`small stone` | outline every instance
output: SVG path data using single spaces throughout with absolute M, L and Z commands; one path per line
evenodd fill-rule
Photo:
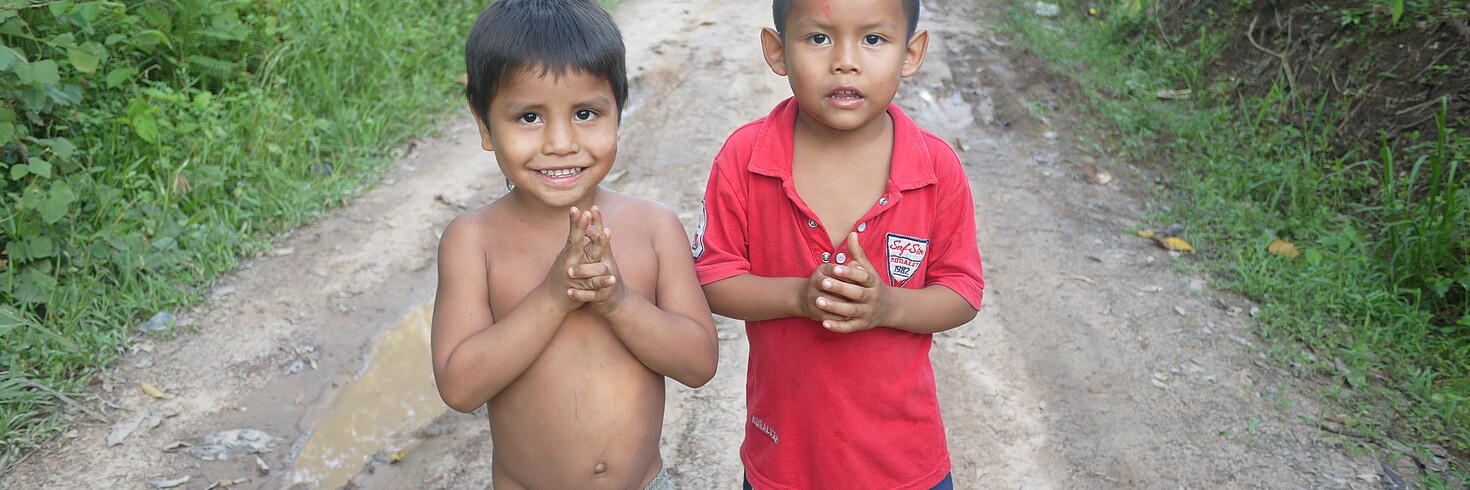
M 147 321 L 137 327 L 139 331 L 156 335 L 170 331 L 174 326 L 176 322 L 176 318 L 171 312 L 164 311 L 155 314 Z

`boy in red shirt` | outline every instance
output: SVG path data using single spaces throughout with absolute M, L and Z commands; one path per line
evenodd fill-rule
M 952 329 L 973 319 L 980 305 L 983 285 L 969 181 L 955 153 L 943 140 L 919 128 L 892 102 L 901 78 L 913 75 L 923 62 L 929 33 L 916 29 L 919 0 L 775 0 L 773 11 L 776 28 L 761 32 L 765 60 L 776 75 L 787 76 L 794 94 L 765 117 L 735 130 L 714 161 L 694 248 L 697 272 L 714 313 L 745 320 L 751 348 L 747 386 L 748 421 L 741 453 L 748 488 L 949 488 L 952 484 L 949 458 L 929 356 L 932 333 Z

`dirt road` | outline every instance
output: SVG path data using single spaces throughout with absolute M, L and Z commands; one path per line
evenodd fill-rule
M 1063 98 L 1066 87 L 994 29 L 1004 7 L 966 0 L 928 0 L 920 25 L 934 34 L 921 74 L 905 82 L 897 100 L 920 124 L 956 145 L 971 179 L 988 284 L 984 309 L 972 323 L 935 337 L 933 355 L 958 488 L 1264 487 L 1377 488 L 1380 470 L 1376 460 L 1350 453 L 1307 421 L 1318 419 L 1323 406 L 1278 370 L 1259 363 L 1247 301 L 1213 289 L 1206 278 L 1177 274 L 1174 256 L 1130 232 L 1142 226 L 1151 173 L 1083 149 L 1071 127 L 1081 116 Z M 177 488 L 236 487 L 487 488 L 490 437 L 484 416 L 446 412 L 428 378 L 426 306 L 433 296 L 436 235 L 455 214 L 503 194 L 503 181 L 466 115 L 447 122 L 442 135 L 413 145 L 390 173 L 355 202 L 278 241 L 275 251 L 247 261 L 213 291 L 211 300 L 184 314 L 179 335 L 163 340 L 140 334 L 94 389 L 109 423 L 80 424 L 61 446 L 36 453 L 0 480 L 3 488 L 148 488 L 189 478 Z M 623 0 L 614 13 L 627 39 L 633 91 L 623 122 L 620 158 L 607 186 L 668 203 L 692 230 L 710 160 L 731 129 L 766 112 L 790 91 L 759 59 L 757 31 L 770 23 L 767 3 L 712 0 Z M 710 385 L 693 391 L 670 382 L 662 451 L 676 483 L 685 488 L 737 488 L 747 345 L 739 323 L 720 319 L 721 368 Z M 1117 180 L 1093 185 L 1081 178 L 1088 165 L 1108 170 Z M 163 390 L 163 399 L 147 395 L 139 381 Z

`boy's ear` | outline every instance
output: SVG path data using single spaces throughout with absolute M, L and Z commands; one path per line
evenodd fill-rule
M 929 34 L 927 30 L 923 29 L 918 29 L 909 39 L 905 48 L 904 59 L 901 69 L 900 75 L 905 78 L 914 75 L 922 65 L 924 60 L 929 40 Z
M 781 36 L 775 29 L 767 27 L 762 29 L 761 36 L 761 44 L 765 60 L 773 72 L 779 76 L 787 76 L 788 72 L 784 55 L 784 45 L 782 41 Z
M 487 125 L 471 105 L 470 111 L 475 121 L 481 137 L 481 147 L 486 151 L 494 152 L 494 151 L 489 129 Z

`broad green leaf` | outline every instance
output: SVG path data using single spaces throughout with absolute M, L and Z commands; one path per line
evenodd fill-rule
M 113 70 L 107 74 L 105 82 L 106 81 L 108 88 L 114 88 L 131 79 L 138 71 L 132 67 L 124 67 Z
M 59 181 L 53 183 L 49 193 L 51 199 L 64 205 L 68 205 L 76 200 L 75 194 L 68 183 Z
M 51 38 L 51 42 L 55 45 L 68 48 L 76 46 L 75 36 L 70 33 L 64 33 L 59 35 L 58 35 Z
M 20 100 L 24 109 L 32 111 L 40 111 L 47 108 L 47 92 L 39 86 L 33 84 L 20 90 Z
M 50 237 L 37 235 L 32 237 L 27 241 L 28 253 L 27 255 L 32 258 L 47 258 L 55 255 L 55 246 L 54 242 Z
M 0 106 L 0 121 L 8 122 L 12 122 L 16 120 L 14 110 L 7 106 Z
M 42 84 L 56 84 L 60 81 L 57 63 L 54 60 L 44 59 L 31 64 L 33 71 L 32 75 L 35 82 Z
M 18 62 L 23 61 L 23 57 L 13 49 L 7 46 L 0 46 L 0 70 L 7 70 Z
M 105 39 L 104 44 L 110 46 L 115 44 L 127 38 L 128 36 L 124 34 L 112 34 Z
M 71 9 L 73 2 L 63 0 L 61 1 L 57 1 L 47 4 L 48 7 L 53 16 L 61 16 L 66 14 Z
M 131 120 L 131 123 L 138 136 L 150 143 L 157 143 L 158 137 L 158 133 L 157 124 L 153 117 L 146 115 L 142 115 Z
M 27 303 L 45 303 L 49 298 L 50 292 L 56 287 L 56 279 L 34 267 L 28 267 L 19 277 L 15 289 L 15 298 Z
M 75 153 L 76 147 L 71 141 L 65 138 L 53 138 L 36 140 L 36 142 L 49 147 L 54 154 L 61 158 L 69 158 Z
M 1391 7 L 1391 15 L 1392 13 L 1391 25 L 1396 26 L 1401 18 L 1404 11 L 1404 0 L 1393 0 Z
M 31 158 L 28 163 L 31 173 L 44 178 L 50 178 L 51 174 L 52 166 L 49 161 L 41 158 Z
M 18 59 L 9 69 L 16 75 L 19 81 L 20 85 L 29 85 L 34 83 L 34 67 L 23 59 Z
M 13 123 L 8 121 L 0 121 L 0 146 L 13 140 L 15 127 Z
M 41 204 L 38 209 L 44 222 L 48 224 L 53 224 L 61 220 L 65 215 L 68 205 L 53 199 L 45 199 Z
M 0 307 L 0 337 L 6 333 L 17 328 L 31 324 L 26 319 L 9 306 Z
M 80 87 L 70 84 L 59 84 L 57 85 L 46 85 L 44 89 L 45 95 L 49 96 L 56 104 L 63 105 L 74 105 L 79 104 L 82 100 L 82 95 Z
M 1321 252 L 1314 248 L 1308 248 L 1302 252 L 1307 262 L 1314 266 L 1318 265 L 1323 261 L 1323 256 Z
M 29 166 L 25 164 L 18 164 L 10 167 L 11 180 L 18 181 L 30 174 Z
M 94 43 L 87 44 L 89 45 L 70 48 L 68 50 L 68 57 L 74 68 L 81 72 L 90 74 L 95 72 L 97 68 L 101 58 L 100 54 L 101 46 Z

